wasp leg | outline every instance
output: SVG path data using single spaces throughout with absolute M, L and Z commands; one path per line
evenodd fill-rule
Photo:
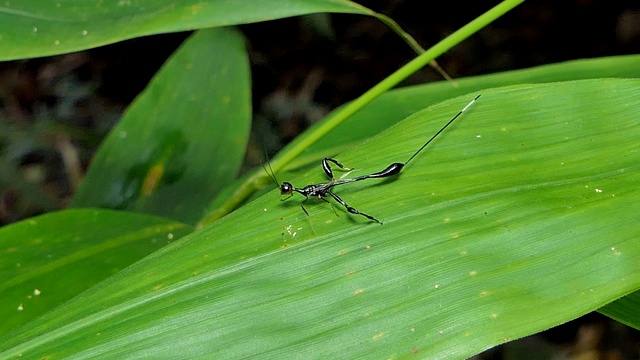
M 329 164 L 329 162 L 331 162 L 338 166 L 341 169 L 348 171 L 352 171 L 354 169 L 352 168 L 348 168 L 346 167 L 338 161 L 334 159 L 330 158 L 324 158 L 322 162 L 322 166 L 325 173 L 331 180 L 334 180 L 334 176 L 331 168 Z
M 332 203 L 325 198 L 323 197 L 318 197 L 322 200 L 329 204 L 330 208 L 333 210 L 335 215 L 339 217 L 339 215 Z
M 310 197 L 306 196 L 305 200 L 303 200 L 300 204 L 302 209 L 307 216 L 309 216 L 309 214 L 305 207 L 304 208 L 304 204 L 309 198 Z
M 326 192 L 331 196 L 339 203 L 346 208 L 346 210 L 350 213 L 364 216 L 365 217 L 372 221 L 374 221 L 382 225 L 382 223 L 378 220 L 372 216 L 369 215 L 361 212 L 354 208 L 349 205 L 337 195 L 329 191 Z

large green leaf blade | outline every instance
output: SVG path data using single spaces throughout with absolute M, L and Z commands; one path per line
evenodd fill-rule
M 541 83 L 601 78 L 640 78 L 640 55 L 629 55 L 591 59 L 582 59 L 518 70 L 507 71 L 486 75 L 455 79 L 455 86 L 450 82 L 444 81 L 395 89 L 381 96 L 348 119 L 306 150 L 303 157 L 318 159 L 328 154 L 334 154 L 344 150 L 372 136 L 412 114 L 426 107 L 447 99 L 487 88 L 530 83 Z
M 293 176 L 310 167 L 316 166 L 321 159 L 327 156 L 333 156 L 354 146 L 416 112 L 426 107 L 447 99 L 471 92 L 493 87 L 531 83 L 539 83 L 602 78 L 640 78 L 640 55 L 632 55 L 570 61 L 554 64 L 467 78 L 456 79 L 456 87 L 449 82 L 439 82 L 396 89 L 387 92 L 357 112 L 307 148 L 304 152 L 288 165 L 284 172 L 279 177 Z M 323 123 L 319 122 L 299 136 L 298 140 L 309 137 L 310 133 L 316 131 Z M 246 183 L 238 182 L 234 190 L 248 185 Z M 251 196 L 254 198 L 264 194 L 267 188 Z M 218 200 L 221 204 L 226 199 L 221 195 Z M 289 151 L 288 145 L 283 151 Z
M 74 197 L 72 205 L 76 207 L 102 207 L 124 209 L 148 213 L 194 223 L 200 218 L 211 198 L 235 178 L 241 165 L 249 132 L 251 116 L 250 82 L 248 61 L 242 37 L 233 29 L 216 28 L 197 31 L 167 62 L 144 91 L 129 108 L 121 121 L 100 148 L 84 181 Z
M 12 329 L 25 324 L 75 296 L 111 275 L 171 242 L 192 231 L 191 226 L 151 216 L 96 209 L 82 209 L 56 212 L 32 218 L 0 229 L 0 279 L 0 301 L 3 305 L 0 309 L 0 334 L 4 334 Z
M 326 203 L 307 201 L 308 218 L 293 199 L 281 204 L 277 192 L 269 193 L 217 222 L 149 256 L 39 320 L 0 340 L 2 356 L 87 358 L 156 357 L 244 357 L 258 355 L 264 358 L 317 357 L 402 357 L 417 353 L 422 358 L 468 357 L 484 349 L 568 321 L 640 288 L 640 228 L 635 220 L 640 205 L 640 152 L 637 144 L 640 80 L 596 80 L 487 89 L 473 107 L 394 179 L 356 183 L 336 188 L 336 192 L 353 206 L 385 221 L 381 226 L 336 208 L 337 216 Z M 379 170 L 390 163 L 407 159 L 419 145 L 477 94 L 471 94 L 422 111 L 338 158 L 347 166 L 357 167 L 360 174 Z M 324 181 L 320 168 L 289 180 L 297 186 Z
M 604 314 L 623 323 L 640 330 L 640 291 L 637 291 L 602 307 L 599 311 Z
M 248 0 L 241 1 L 213 0 L 160 1 L 156 0 L 85 1 L 81 0 L 61 0 L 54 2 L 43 0 L 30 0 L 32 1 L 4 2 L 0 7 L 0 60 L 9 60 L 66 53 L 104 45 L 127 39 L 154 34 L 191 30 L 210 27 L 217 27 L 249 23 L 321 12 L 372 14 L 372 12 L 349 1 L 343 0 Z

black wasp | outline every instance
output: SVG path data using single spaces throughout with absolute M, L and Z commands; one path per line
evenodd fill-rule
M 352 214 L 362 215 L 372 221 L 382 224 L 381 222 L 372 216 L 361 212 L 348 204 L 332 191 L 333 188 L 339 185 L 345 184 L 368 179 L 389 177 L 397 174 L 433 140 L 474 103 L 480 96 L 479 94 L 471 101 L 450 120 L 410 157 L 406 162 L 402 163 L 397 162 L 391 164 L 384 170 L 370 174 L 347 179 L 335 179 L 331 167 L 329 163 L 333 163 L 340 168 L 349 171 L 353 169 L 347 168 L 338 161 L 331 158 L 324 158 L 322 162 L 322 167 L 325 173 L 331 180 L 326 183 L 308 185 L 302 188 L 297 188 L 288 182 L 283 182 L 279 187 L 281 195 L 290 195 L 282 201 L 292 198 L 294 191 L 306 197 L 301 204 L 302 209 L 308 217 L 309 215 L 303 204 L 311 197 L 317 197 L 322 200 L 328 202 L 326 197 L 330 196 L 341 205 L 345 207 L 348 212 Z M 272 179 L 278 184 L 275 174 L 267 172 Z

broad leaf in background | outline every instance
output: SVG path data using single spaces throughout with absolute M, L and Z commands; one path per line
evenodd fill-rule
M 332 156 L 352 147 L 413 113 L 440 101 L 467 93 L 493 87 L 531 83 L 539 83 L 599 78 L 640 78 L 640 55 L 634 55 L 572 61 L 520 70 L 503 72 L 487 75 L 456 79 L 457 88 L 445 81 L 391 90 L 381 96 L 346 120 L 303 152 L 297 159 L 289 164 L 286 171 L 277 176 L 282 178 L 295 175 L 319 163 L 323 157 Z M 322 124 L 318 123 L 299 136 L 300 139 L 304 138 Z M 254 198 L 273 188 L 267 187 L 253 195 Z M 235 186 L 241 186 L 240 181 Z M 288 147 L 282 150 L 287 151 Z
M 0 303 L 4 306 L 0 306 L 0 334 L 4 334 L 12 329 L 25 324 L 134 262 L 192 231 L 187 225 L 155 217 L 100 209 L 84 209 L 57 212 L 35 217 L 0 229 L 0 248 L 4 249 L 0 255 Z
M 391 91 L 383 95 L 354 115 L 306 150 L 302 158 L 316 161 L 324 156 L 333 155 L 363 140 L 396 123 L 407 116 L 428 106 L 450 98 L 486 88 L 529 83 L 540 83 L 599 78 L 640 78 L 640 55 L 631 55 L 571 61 L 519 70 L 502 72 L 488 75 L 457 79 L 455 80 L 456 86 L 452 86 L 451 82 L 443 81 L 429 84 L 407 87 Z
M 154 214 L 194 224 L 201 216 L 213 195 L 235 178 L 241 165 L 249 133 L 251 114 L 250 79 L 248 61 L 242 37 L 234 29 L 214 28 L 199 31 L 187 40 L 167 62 L 143 92 L 128 109 L 123 118 L 99 150 L 84 181 L 73 199 L 72 207 L 101 207 L 131 210 Z
M 598 310 L 600 312 L 627 325 L 640 330 L 640 291 L 637 291 L 609 304 Z
M 518 86 L 483 90 L 480 100 L 395 179 L 367 181 L 338 187 L 335 191 L 353 206 L 383 220 L 382 226 L 320 202 L 307 201 L 308 218 L 299 208 L 300 196 L 281 203 L 275 190 L 205 228 L 171 244 L 103 282 L 42 318 L 0 339 L 1 357 L 71 357 L 75 358 L 192 357 L 237 358 L 259 354 L 264 358 L 310 357 L 341 358 L 371 357 L 386 358 L 418 354 L 422 358 L 467 357 L 494 345 L 546 329 L 591 311 L 640 288 L 640 228 L 635 218 L 640 209 L 640 169 L 638 80 L 601 79 L 560 83 Z M 375 171 L 406 158 L 477 93 L 429 107 L 337 158 L 347 166 L 357 167 L 359 174 Z M 288 180 L 300 186 L 325 180 L 320 167 Z
M 100 46 L 146 35 L 183 31 L 211 27 L 218 27 L 264 21 L 307 14 L 324 12 L 343 13 L 353 13 L 378 16 L 371 11 L 347 0 L 246 0 L 240 1 L 218 0 L 190 0 L 168 1 L 144 0 L 94 1 L 59 0 L 54 2 L 47 0 L 30 0 L 28 1 L 5 1 L 0 6 L 0 60 L 20 59 L 66 53 Z M 395 28 L 396 32 L 403 35 L 399 29 Z

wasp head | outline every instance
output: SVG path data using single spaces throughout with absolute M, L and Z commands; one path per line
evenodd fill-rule
M 283 182 L 281 186 L 279 188 L 282 196 L 283 195 L 291 195 L 294 190 L 294 188 L 292 184 L 288 182 Z

